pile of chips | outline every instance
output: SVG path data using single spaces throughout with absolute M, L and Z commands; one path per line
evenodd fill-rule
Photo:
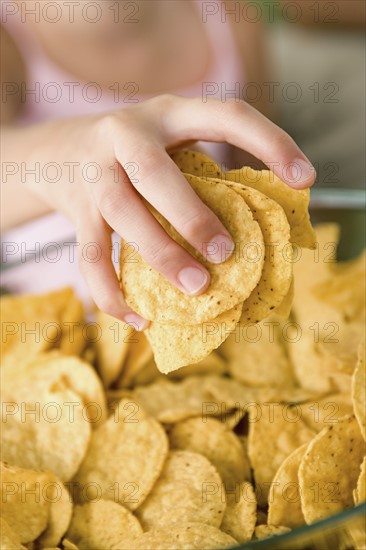
M 287 316 L 293 293 L 292 283 L 293 246 L 315 248 L 315 237 L 308 213 L 309 190 L 292 190 L 270 171 L 256 171 L 247 167 L 224 173 L 216 163 L 201 153 L 192 151 L 182 151 L 173 155 L 174 160 L 200 199 L 217 215 L 232 237 L 235 247 L 232 256 L 222 264 L 212 264 L 189 245 L 157 211 L 150 207 L 155 217 L 172 238 L 205 265 L 211 276 L 211 285 L 202 295 L 194 297 L 185 295 L 145 262 L 132 243 L 123 243 L 121 257 L 121 284 L 126 301 L 136 311 L 151 322 L 146 334 L 153 350 L 157 366 L 161 372 L 168 373 L 187 365 L 198 362 L 219 346 L 235 328 L 239 322 L 246 324 L 263 320 L 275 310 Z
M 365 392 L 366 384 L 364 338 L 365 304 L 365 255 L 345 263 L 337 263 L 335 256 L 339 227 L 328 224 L 317 227 L 317 249 L 303 251 L 293 264 L 296 284 L 293 307 L 288 320 L 274 313 L 257 323 L 240 322 L 221 346 L 198 362 L 164 376 L 157 368 L 152 348 L 145 335 L 98 311 L 94 322 L 84 320 L 81 304 L 70 289 L 39 296 L 1 297 L 2 340 L 1 396 L 2 402 L 1 445 L 1 549 L 126 550 L 216 549 L 231 548 L 248 541 L 283 534 L 301 525 L 310 524 L 365 501 Z M 362 542 L 358 530 L 354 535 L 353 547 L 359 548 Z

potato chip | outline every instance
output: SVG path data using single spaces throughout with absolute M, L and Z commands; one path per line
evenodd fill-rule
M 175 524 L 169 525 L 159 528 L 155 528 L 142 535 L 134 540 L 130 550 L 146 550 L 150 549 L 159 550 L 193 550 L 214 550 L 226 548 L 230 548 L 236 545 L 236 540 L 213 526 L 197 522 L 191 522 L 189 523 Z
M 38 391 L 35 397 L 26 401 L 16 402 L 9 400 L 3 401 L 3 410 L 0 434 L 1 440 L 1 460 L 25 468 L 31 469 L 48 470 L 52 472 L 63 481 L 68 481 L 74 476 L 83 459 L 89 444 L 91 432 L 90 422 L 85 418 L 83 406 L 78 395 L 64 387 L 59 387 L 55 384 L 50 390 Z
M 144 530 L 148 530 L 166 525 L 170 523 L 180 523 L 193 522 L 206 523 L 215 527 L 220 527 L 226 506 L 225 500 L 222 496 L 222 481 L 214 466 L 203 456 L 194 452 L 176 450 L 170 452 L 161 475 L 143 504 L 139 507 L 136 513 Z
M 298 190 L 290 187 L 282 181 L 272 172 L 267 170 L 257 171 L 248 167 L 244 167 L 239 170 L 231 170 L 225 174 L 225 179 L 246 185 L 259 191 L 279 204 L 284 210 L 291 229 L 291 242 L 301 247 L 310 248 L 315 248 L 316 238 L 310 220 L 308 209 L 310 197 L 310 193 L 308 189 L 304 190 Z
M 96 355 L 98 370 L 105 387 L 109 387 L 119 376 L 130 346 L 130 343 L 135 341 L 133 328 L 129 325 L 101 311 L 99 309 L 96 313 L 96 320 L 101 330 L 101 337 L 95 343 Z
M 196 324 L 214 319 L 219 315 L 231 309 L 248 297 L 259 281 L 263 267 L 264 255 L 263 237 L 258 223 L 254 221 L 251 211 L 242 198 L 223 183 L 208 181 L 186 174 L 186 178 L 199 197 L 221 220 L 231 235 L 235 245 L 234 253 L 224 263 L 215 264 L 203 259 L 202 255 L 189 245 L 161 215 L 154 211 L 155 217 L 172 238 L 186 249 L 196 258 L 205 265 L 211 276 L 210 287 L 200 296 L 187 296 L 151 267 L 133 249 L 131 258 L 131 246 L 126 245 L 122 246 L 121 263 L 121 278 L 123 293 L 129 305 L 142 316 L 150 320 L 162 322 L 170 321 L 176 324 Z
M 267 538 L 284 534 L 289 532 L 292 530 L 289 528 L 284 526 L 262 525 L 258 525 L 255 529 L 255 538 L 258 539 L 263 539 Z
M 152 322 L 145 332 L 153 350 L 156 363 L 160 371 L 166 374 L 185 366 L 198 362 L 202 360 L 221 344 L 235 327 L 240 318 L 242 310 L 242 305 L 241 303 L 232 309 L 223 313 L 213 320 L 197 325 L 176 325 L 164 323 Z
M 204 456 L 211 462 L 218 472 L 227 490 L 235 488 L 236 485 L 245 480 L 245 458 L 240 441 L 235 434 L 228 430 L 224 424 L 213 418 L 192 418 L 176 424 L 169 433 L 170 444 L 172 449 L 186 450 L 198 453 Z
M 315 432 L 306 426 L 301 417 L 301 410 L 297 407 L 275 403 L 260 403 L 255 407 L 251 407 L 249 411 L 249 422 L 248 453 L 254 473 L 257 499 L 260 506 L 265 504 L 267 500 L 271 483 L 280 465 L 296 448 L 311 440 Z
M 181 150 L 171 154 L 171 157 L 181 171 L 204 179 L 211 178 L 216 178 L 223 179 L 224 175 L 219 166 L 212 159 L 202 152 L 189 150 Z
M 6 522 L 12 531 L 16 533 L 21 543 L 27 543 L 33 541 L 43 532 L 47 525 L 49 513 L 49 504 L 44 497 L 44 489 L 48 482 L 48 477 L 47 473 L 27 470 L 6 464 L 0 462 L 1 482 L 1 495 L 0 504 L 1 516 Z
M 354 416 L 347 417 L 335 424 L 322 430 L 310 443 L 300 464 L 299 473 L 299 479 L 301 490 L 301 506 L 305 521 L 309 524 L 327 517 L 353 505 L 353 491 L 356 486 L 361 464 L 365 453 L 365 443 L 360 432 L 358 424 Z
M 2 368 L 1 374 L 3 388 L 6 388 L 6 393 L 17 401 L 24 401 L 34 400 L 34 394 L 38 392 L 50 391 L 54 384 L 62 385 L 66 388 L 70 388 L 73 392 L 79 396 L 78 403 L 84 405 L 84 416 L 90 421 L 92 428 L 103 422 L 106 416 L 106 402 L 103 387 L 100 380 L 92 367 L 77 357 L 65 356 L 56 351 L 37 355 L 37 357 L 24 358 L 19 362 L 15 371 L 9 364 Z
M 48 524 L 46 529 L 37 540 L 43 547 L 47 547 L 57 546 L 68 528 L 71 520 L 73 506 L 72 503 L 72 498 L 68 491 L 61 481 L 55 476 L 52 474 L 47 472 L 49 481 L 48 483 L 47 490 L 43 496 L 50 503 Z
M 6 550 L 27 550 L 26 547 L 21 544 L 21 540 L 19 536 L 15 531 L 11 529 L 7 522 L 0 516 L 0 545 L 1 549 Z
M 75 478 L 78 486 L 78 498 L 85 502 L 101 496 L 105 499 L 115 501 L 125 505 L 129 510 L 135 510 L 144 500 L 151 490 L 162 470 L 168 451 L 168 443 L 166 435 L 162 427 L 153 419 L 148 417 L 139 405 L 135 402 L 123 398 L 107 421 L 93 432 L 88 451 L 82 464 Z
M 354 411 L 356 417 L 362 434 L 365 440 L 366 438 L 366 377 L 365 354 L 365 341 L 363 340 L 358 349 L 358 360 L 352 380 L 352 396 Z
M 296 449 L 286 458 L 277 471 L 275 475 L 270 489 L 269 496 L 268 523 L 275 526 L 283 526 L 293 528 L 305 523 L 304 517 L 301 509 L 300 494 L 300 487 L 298 477 L 298 472 L 301 461 L 306 451 L 308 444 L 306 443 Z
M 292 279 L 292 267 L 293 251 L 290 242 L 290 229 L 283 209 L 275 202 L 256 190 L 237 183 L 227 181 L 227 185 L 241 196 L 252 211 L 254 220 L 258 223 L 264 237 L 265 254 L 262 275 L 255 289 L 245 301 L 243 305 L 242 323 L 258 322 L 268 316 L 276 307 L 280 305 L 289 290 Z
M 235 492 L 231 492 L 226 494 L 227 502 L 227 506 L 224 515 L 223 521 L 220 528 L 239 542 L 246 542 L 251 539 L 256 525 L 256 512 L 257 506 L 255 494 L 252 486 L 249 482 L 244 482 L 236 487 Z
M 131 548 L 132 544 L 134 538 L 142 533 L 142 529 L 136 517 L 128 510 L 120 504 L 102 499 L 102 500 L 81 505 L 76 505 L 74 511 L 69 529 L 67 535 L 77 546 L 81 550 L 99 550 L 103 549 L 116 550 Z
M 330 394 L 325 397 L 308 402 L 301 405 L 301 410 L 302 418 L 308 426 L 316 432 L 320 432 L 324 427 L 328 427 L 338 422 L 342 417 L 353 414 L 353 409 L 349 393 L 336 393 L 334 394 Z
M 153 357 L 153 353 L 145 334 L 141 332 L 134 332 L 130 342 L 125 362 L 120 376 L 115 386 L 120 388 L 129 387 L 134 383 L 136 378 L 148 363 L 152 361 Z
M 357 486 L 353 493 L 353 495 L 354 501 L 356 505 L 366 501 L 366 456 L 365 456 L 361 465 L 361 471 L 357 482 Z

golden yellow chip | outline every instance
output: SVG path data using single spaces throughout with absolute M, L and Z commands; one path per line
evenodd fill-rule
M 365 456 L 361 465 L 361 469 L 357 483 L 357 486 L 353 493 L 354 501 L 356 505 L 366 501 L 366 456 Z
M 237 182 L 256 189 L 276 202 L 283 208 L 287 217 L 291 230 L 291 242 L 301 247 L 310 248 L 314 248 L 316 241 L 315 235 L 310 221 L 310 217 L 308 211 L 310 196 L 309 190 L 297 190 L 290 187 L 283 182 L 272 172 L 267 170 L 257 171 L 248 167 L 244 167 L 239 170 L 231 170 L 224 175 L 227 180 Z
M 131 343 L 135 341 L 133 328 L 122 321 L 112 317 L 103 312 L 98 310 L 96 314 L 96 320 L 101 330 L 101 337 L 95 343 L 96 357 L 98 370 L 105 387 L 109 387 L 120 375 L 125 359 L 130 348 Z
M 309 401 L 301 405 L 301 410 L 302 418 L 310 428 L 319 433 L 324 428 L 336 424 L 342 417 L 353 414 L 353 409 L 349 393 L 333 393 L 319 399 Z
M 292 275 L 292 278 L 289 289 L 287 293 L 280 304 L 276 307 L 275 312 L 278 315 L 285 319 L 287 319 L 290 315 L 292 307 L 294 297 L 295 293 L 295 287 L 294 278 Z
M 141 332 L 134 332 L 131 338 L 131 340 L 121 374 L 116 384 L 116 386 L 120 388 L 129 387 L 134 384 L 136 378 L 153 359 L 153 353 L 145 334 Z
M 132 543 L 134 538 L 142 534 L 142 529 L 137 519 L 129 510 L 118 503 L 105 500 L 98 501 L 76 506 L 75 507 L 70 526 L 67 535 L 77 546 L 81 550 L 122 549 L 132 548 Z
M 199 151 L 187 150 L 181 150 L 171 154 L 171 157 L 181 171 L 204 179 L 211 178 L 215 178 L 224 179 L 224 175 L 217 163 L 205 154 Z
M 301 410 L 297 407 L 293 407 L 275 402 L 267 402 L 251 407 L 249 411 L 249 424 L 248 453 L 254 473 L 257 499 L 260 506 L 267 503 L 270 486 L 279 467 L 285 459 L 296 449 L 313 438 L 315 432 L 306 426 L 301 417 Z
M 221 220 L 231 235 L 235 245 L 235 250 L 229 259 L 220 264 L 211 263 L 203 259 L 202 255 L 190 246 L 168 222 L 159 213 L 154 212 L 155 217 L 171 237 L 205 265 L 211 276 L 211 282 L 208 290 L 199 296 L 188 296 L 179 290 L 145 262 L 132 246 L 123 245 L 121 257 L 121 277 L 123 293 L 129 305 L 142 316 L 150 320 L 162 322 L 170 321 L 176 324 L 196 324 L 211 320 L 248 298 L 260 279 L 264 258 L 264 249 L 262 233 L 249 208 L 241 197 L 223 183 L 215 183 L 186 174 L 187 179 L 198 196 Z
M 138 509 L 136 513 L 144 530 L 148 530 L 158 527 L 163 527 L 170 523 L 180 523 L 193 522 L 206 523 L 215 527 L 220 527 L 226 505 L 221 478 L 210 462 L 203 456 L 194 452 L 176 450 L 170 452 L 160 477 L 145 501 Z
M 10 528 L 10 527 L 4 518 L 0 517 L 0 545 L 1 549 L 8 550 L 27 550 L 27 548 L 21 544 L 21 539 L 17 532 Z
M 258 223 L 263 235 L 265 250 L 265 254 L 262 275 L 255 289 L 243 304 L 242 324 L 256 322 L 265 318 L 282 303 L 289 290 L 292 279 L 292 271 L 293 251 L 290 242 L 290 229 L 283 209 L 275 202 L 256 190 L 238 183 L 228 181 L 227 185 L 237 192 L 245 201 L 251 210 L 254 220 Z
M 355 416 L 345 418 L 332 426 L 323 429 L 310 443 L 300 464 L 299 471 L 299 479 L 301 490 L 301 506 L 305 521 L 309 524 L 327 517 L 353 505 L 353 491 L 356 487 L 361 465 L 365 452 L 365 445 Z
M 221 314 L 216 318 L 210 321 L 197 325 L 177 325 L 165 323 L 152 322 L 145 332 L 153 350 L 156 364 L 160 371 L 166 374 L 185 366 L 201 361 L 223 342 L 235 328 L 240 318 L 242 311 L 242 303 L 241 303 L 228 311 Z
M 292 530 L 289 528 L 284 526 L 262 525 L 258 525 L 255 529 L 255 538 L 258 539 L 263 539 L 267 538 L 284 534 L 289 532 Z
M 358 347 L 358 361 L 352 380 L 352 397 L 354 410 L 361 432 L 366 440 L 366 377 L 365 354 L 365 339 Z
M 226 494 L 227 504 L 221 528 L 222 530 L 233 537 L 239 542 L 246 542 L 251 539 L 255 528 L 257 516 L 256 512 L 257 508 L 257 504 L 255 494 L 252 485 L 248 481 L 236 486 L 236 491 Z
M 246 466 L 245 459 L 241 443 L 237 436 L 232 432 L 220 421 L 213 418 L 207 418 L 204 422 L 202 417 L 185 420 L 176 424 L 169 433 L 170 444 L 172 449 L 186 450 L 198 453 L 204 456 L 211 462 L 218 472 L 227 490 L 235 489 L 237 485 L 245 479 L 245 470 Z
M 47 472 L 48 476 L 48 483 L 45 489 L 43 496 L 49 503 L 49 513 L 48 524 L 46 529 L 36 541 L 44 547 L 56 547 L 65 533 L 69 526 L 72 514 L 72 498 L 68 491 L 61 481 L 55 476 L 52 474 Z
M 172 524 L 159 528 L 154 528 L 150 530 L 134 540 L 130 550 L 145 550 L 149 549 L 160 550 L 188 550 L 214 550 L 234 547 L 236 544 L 236 540 L 211 525 L 196 522 Z
M 77 484 L 78 499 L 85 502 L 101 497 L 121 503 L 131 510 L 138 508 L 150 492 L 161 472 L 168 452 L 168 442 L 164 429 L 153 419 L 148 417 L 137 402 L 122 399 L 107 421 L 93 432 L 87 454 L 74 480 Z
M 275 526 L 283 526 L 293 528 L 305 523 L 304 517 L 301 509 L 300 492 L 300 488 L 298 474 L 300 463 L 306 451 L 308 444 L 306 443 L 293 451 L 283 462 L 275 475 L 270 489 L 269 496 L 268 523 Z

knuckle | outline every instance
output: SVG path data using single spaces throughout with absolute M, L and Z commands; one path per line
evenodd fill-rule
M 172 261 L 174 254 L 176 245 L 172 244 L 168 239 L 150 246 L 145 255 L 144 255 L 146 260 L 149 264 L 160 272 L 164 272 Z
M 187 240 L 191 241 L 196 240 L 199 235 L 207 230 L 207 227 L 212 227 L 213 217 L 211 212 L 207 209 L 203 208 L 202 210 L 198 210 L 192 213 L 183 220 L 181 226 L 181 230 Z
M 99 209 L 103 214 L 104 216 L 108 217 L 113 216 L 116 210 L 116 197 L 112 194 L 110 190 L 101 190 L 96 197 L 96 202 Z

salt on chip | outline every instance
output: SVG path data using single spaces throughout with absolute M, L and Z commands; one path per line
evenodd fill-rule
M 176 424 L 169 433 L 169 438 L 172 449 L 186 450 L 198 453 L 204 456 L 211 462 L 218 472 L 227 490 L 234 489 L 238 483 L 244 481 L 245 467 L 245 458 L 240 440 L 234 433 L 227 429 L 225 425 L 218 420 L 211 418 L 204 419 L 199 417 L 188 419 Z
M 362 461 L 365 453 L 365 445 L 355 416 L 345 418 L 332 426 L 323 429 L 310 443 L 301 461 L 299 469 L 299 480 L 301 488 L 301 507 L 306 523 L 310 524 L 325 518 L 353 505 L 353 491 L 356 486 Z M 316 487 L 318 498 L 314 498 L 314 487 Z
M 366 438 L 366 376 L 365 353 L 365 340 L 359 345 L 358 354 L 358 360 L 352 380 L 352 396 L 354 411 L 362 434 L 365 440 Z
M 202 255 L 186 242 L 180 234 L 158 213 L 154 212 L 155 217 L 171 237 L 188 251 L 204 265 L 211 275 L 210 287 L 200 296 L 188 296 L 148 265 L 136 251 L 132 251 L 134 257 L 130 257 L 131 247 L 124 243 L 121 253 L 121 282 L 124 295 L 129 305 L 142 316 L 152 321 L 165 322 L 169 321 L 178 324 L 196 324 L 214 319 L 219 315 L 231 309 L 248 297 L 259 281 L 263 267 L 264 253 L 263 237 L 259 226 L 246 203 L 236 192 L 228 188 L 224 183 L 205 180 L 186 174 L 185 176 L 197 195 L 220 219 L 230 234 L 235 244 L 235 251 L 224 263 L 216 264 L 204 259 Z
M 132 544 L 134 538 L 142 534 L 142 529 L 137 519 L 129 510 L 118 503 L 102 499 L 97 501 L 75 506 L 67 537 L 75 543 L 80 550 L 98 550 L 102 549 L 117 550 L 131 548 Z
M 249 167 L 244 167 L 238 170 L 231 170 L 225 174 L 225 179 L 243 184 L 249 187 L 256 189 L 279 204 L 284 210 L 291 229 L 291 241 L 298 246 L 308 248 L 314 248 L 316 241 L 315 235 L 310 220 L 308 209 L 310 197 L 310 190 L 299 190 L 291 188 L 276 176 L 273 172 L 266 170 L 258 171 L 254 170 Z
M 256 190 L 238 183 L 226 182 L 229 186 L 241 196 L 252 211 L 254 220 L 258 223 L 264 237 L 265 254 L 262 273 L 261 277 L 256 287 L 248 298 L 244 302 L 241 323 L 257 322 L 267 317 L 283 301 L 289 290 L 292 279 L 292 267 L 293 251 L 290 242 L 290 229 L 283 209 L 275 202 Z
M 97 365 L 99 373 L 101 377 L 105 387 L 109 387 L 119 376 L 126 357 L 129 350 L 130 343 L 134 341 L 133 333 L 134 329 L 129 325 L 99 310 L 96 313 L 96 320 L 101 330 L 101 336 L 94 344 L 96 352 Z
M 226 505 L 225 500 L 222 496 L 222 480 L 213 465 L 202 455 L 188 451 L 182 451 L 176 450 L 169 453 L 161 475 L 143 504 L 139 507 L 136 513 L 144 530 L 148 530 L 158 527 L 163 527 L 168 523 L 178 523 L 195 522 L 206 523 L 215 527 L 220 527 Z
M 78 499 L 84 501 L 101 495 L 104 499 L 117 501 L 131 510 L 138 508 L 150 492 L 162 470 L 168 451 L 168 441 L 164 430 L 157 421 L 147 416 L 140 405 L 127 399 L 122 399 L 106 422 L 93 432 L 87 454 L 74 480 L 78 483 Z M 89 484 L 90 489 L 87 493 L 84 489 Z
M 214 550 L 234 547 L 237 541 L 225 533 L 213 526 L 198 522 L 190 522 L 186 523 L 172 524 L 150 530 L 134 540 L 132 545 L 131 550 L 145 550 L 149 549 L 160 550 L 196 550 Z
M 1 460 L 24 468 L 52 471 L 61 481 L 68 481 L 75 475 L 84 457 L 89 444 L 91 432 L 90 422 L 85 418 L 82 404 L 79 396 L 67 388 L 59 387 L 55 384 L 50 390 L 40 391 L 32 398 L 19 404 L 10 400 L 6 400 L 3 410 L 0 434 L 1 442 Z
M 270 485 L 280 465 L 296 448 L 311 440 L 315 433 L 301 420 L 301 412 L 296 408 L 274 402 L 261 403 L 256 407 L 250 407 L 249 412 L 248 454 L 253 468 L 256 487 L 257 498 L 259 505 L 266 504 L 269 492 Z
M 300 494 L 301 490 L 298 478 L 298 472 L 301 461 L 306 451 L 308 444 L 306 443 L 293 451 L 282 463 L 274 477 L 269 494 L 269 498 L 268 523 L 277 526 L 283 526 L 293 528 L 305 523 L 303 514 L 301 509 Z
M 153 350 L 156 363 L 160 371 L 166 374 L 185 366 L 199 362 L 220 345 L 234 329 L 240 318 L 242 310 L 242 305 L 241 303 L 228 311 L 221 314 L 216 318 L 198 325 L 177 325 L 165 323 L 152 322 L 145 332 Z
M 15 532 L 22 543 L 32 542 L 44 531 L 47 526 L 49 511 L 49 504 L 43 496 L 44 489 L 48 482 L 48 478 L 47 473 L 27 470 L 6 464 L 0 462 L 1 482 L 1 495 L 0 504 L 1 516 L 9 526 L 11 530 Z
M 248 542 L 252 537 L 256 525 L 257 513 L 257 504 L 254 490 L 250 483 L 244 482 L 236 487 L 236 490 L 231 492 L 226 495 L 227 505 L 221 527 L 222 530 L 233 537 L 239 542 Z
M 355 505 L 357 505 L 365 501 L 366 501 L 366 456 L 365 456 L 361 465 L 361 469 L 357 483 L 356 489 L 354 490 L 353 494 Z
M 224 175 L 217 163 L 204 153 L 198 151 L 188 150 L 181 150 L 171 154 L 171 158 L 182 172 L 197 176 L 203 179 L 214 178 L 224 179 Z

